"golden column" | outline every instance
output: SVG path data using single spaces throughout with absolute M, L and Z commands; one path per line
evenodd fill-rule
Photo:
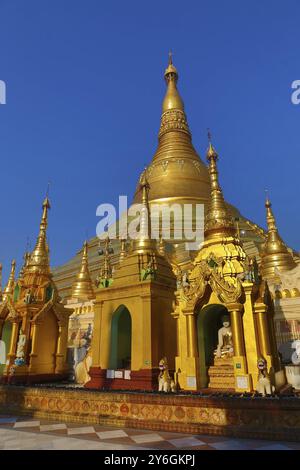
M 180 356 L 181 355 L 180 348 L 180 326 L 179 313 L 171 313 L 172 316 L 176 322 L 176 356 Z
M 98 365 L 98 360 L 100 368 L 106 370 L 110 368 L 111 341 L 111 329 L 112 311 L 109 315 L 106 310 L 107 303 L 105 306 L 104 302 L 100 302 L 100 322 L 101 326 L 100 335 L 100 340 L 98 345 L 96 345 L 97 350 L 98 354 L 96 356 L 95 361 L 95 365 Z M 97 342 L 97 337 L 95 334 L 95 325 L 94 330 L 93 344 Z M 95 313 L 99 308 L 99 302 L 95 302 Z M 93 358 L 93 365 L 94 363 L 94 356 Z
M 253 388 L 255 389 L 257 381 L 258 370 L 257 367 L 257 361 L 260 355 L 259 350 L 259 342 L 257 328 L 256 316 L 254 311 L 253 300 L 254 286 L 253 282 L 247 281 L 243 281 L 243 287 L 245 295 L 244 308 L 243 319 L 242 317 L 243 322 L 244 338 L 247 361 L 247 369 L 249 374 L 251 378 Z
M 36 322 L 32 324 L 32 340 L 30 356 L 29 371 L 30 374 L 36 372 L 36 365 L 38 354 L 38 343 L 39 329 L 40 323 Z
M 243 323 L 242 319 L 243 305 L 239 303 L 232 303 L 228 304 L 225 304 L 230 314 L 234 348 L 234 355 L 233 359 L 235 380 L 235 387 L 236 391 L 250 391 L 252 388 L 252 384 L 250 375 L 248 373 L 245 345 L 244 336 Z
M 197 336 L 196 331 L 195 318 L 194 311 L 183 311 L 183 312 L 186 317 L 187 327 L 188 341 L 188 345 L 187 343 L 188 348 L 187 353 L 188 353 L 188 357 L 196 357 L 197 355 Z
M 8 355 L 7 355 L 9 362 L 6 368 L 5 369 L 5 374 L 8 372 L 10 367 L 14 362 L 16 355 L 16 348 L 18 339 L 19 329 L 19 321 L 13 321 L 12 326 L 12 330 L 10 346 Z
M 266 304 L 260 303 L 254 307 L 256 315 L 259 338 L 260 352 L 263 357 L 267 360 L 269 368 L 272 366 L 271 350 L 269 336 L 268 324 L 266 315 L 268 315 L 267 308 Z
M 4 321 L 4 319 L 0 319 L 0 340 L 2 337 L 2 333 L 5 319 Z
M 234 352 L 235 356 L 245 356 L 245 352 L 244 337 L 243 330 L 242 315 L 243 305 L 239 303 L 235 303 L 233 304 L 227 304 L 226 306 L 230 314 L 232 333 L 233 334 Z
M 93 363 L 93 367 L 101 367 L 100 360 L 101 355 L 102 357 L 101 342 L 102 338 L 101 332 L 103 335 L 102 325 L 103 307 L 104 301 L 103 300 L 95 302 L 94 307 L 95 315 L 94 322 L 94 326 L 93 337 L 91 346 L 92 350 Z
M 59 325 L 59 332 L 57 346 L 56 354 L 55 373 L 57 374 L 64 373 L 66 370 L 66 364 L 65 359 L 67 348 L 67 325 L 60 322 Z
M 196 324 L 196 317 L 193 310 L 186 308 L 181 311 L 181 325 L 180 322 L 180 315 L 178 321 L 178 329 L 180 350 L 178 352 L 179 356 L 176 360 L 176 369 L 180 369 L 180 373 L 178 376 L 180 387 L 187 390 L 197 390 L 200 386 L 199 363 Z M 182 339 L 185 333 L 185 341 Z M 180 331 L 183 326 L 184 331 Z M 182 324 L 184 321 L 184 327 Z

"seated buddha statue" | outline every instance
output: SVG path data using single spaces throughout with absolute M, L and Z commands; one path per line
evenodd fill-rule
M 226 315 L 222 317 L 222 322 L 223 326 L 218 330 L 218 343 L 217 348 L 214 352 L 214 356 L 218 358 L 223 358 L 232 357 L 233 355 L 233 345 L 232 332 L 230 324 L 229 316 Z

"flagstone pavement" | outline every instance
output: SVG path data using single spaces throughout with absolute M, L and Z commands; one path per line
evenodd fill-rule
M 54 421 L 40 420 L 34 418 L 0 415 L 0 450 L 7 450 L 125 450 L 234 450 L 300 450 L 300 443 L 235 438 L 209 435 L 197 435 L 169 432 L 156 432 L 145 430 L 97 425 L 91 425 L 76 423 L 63 423 Z

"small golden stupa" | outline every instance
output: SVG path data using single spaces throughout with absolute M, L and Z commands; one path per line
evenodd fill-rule
M 98 281 L 98 288 L 96 292 L 94 330 L 92 345 L 92 359 L 93 365 L 90 370 L 91 380 L 85 385 L 89 388 L 97 388 L 106 387 L 112 389 L 120 388 L 151 390 L 157 388 L 158 365 L 161 358 L 166 355 L 170 358 L 170 365 L 174 369 L 174 362 L 176 351 L 176 326 L 170 314 L 172 307 L 176 285 L 176 279 L 169 261 L 157 250 L 157 242 L 151 238 L 151 224 L 148 195 L 149 189 L 149 184 L 144 174 L 140 182 L 142 198 L 142 202 L 139 237 L 132 241 L 131 249 L 125 254 L 123 242 L 122 256 L 118 265 L 113 274 L 110 268 L 109 257 L 109 239 L 107 239 L 105 252 L 104 269 Z
M 0 305 L 0 323 L 1 329 L 5 330 L 5 336 L 7 351 L 7 363 L 3 370 L 2 381 L 19 382 L 26 383 L 30 382 L 55 380 L 64 377 L 67 372 L 66 357 L 67 343 L 68 320 L 72 311 L 65 308 L 61 302 L 50 271 L 49 250 L 46 234 L 48 222 L 48 211 L 51 205 L 47 196 L 43 203 L 43 212 L 37 241 L 35 247 L 30 256 L 26 255 L 25 262 L 18 280 L 14 282 L 15 263 L 13 262 L 9 281 L 5 291 L 4 300 Z
M 262 249 L 261 262 L 261 270 L 264 278 L 270 280 L 276 278 L 276 271 L 285 272 L 295 268 L 296 264 L 291 253 L 279 235 L 274 215 L 272 209 L 272 205 L 269 198 L 267 198 L 265 203 L 267 219 L 267 232 L 266 241 Z
M 83 247 L 81 268 L 74 283 L 72 287 L 72 298 L 84 301 L 90 300 L 95 298 L 92 280 L 91 280 L 88 263 L 88 244 L 85 240 Z
M 15 284 L 15 278 L 16 262 L 14 259 L 11 264 L 11 269 L 8 281 L 6 286 L 3 292 L 3 300 L 7 300 L 12 294 L 14 290 Z

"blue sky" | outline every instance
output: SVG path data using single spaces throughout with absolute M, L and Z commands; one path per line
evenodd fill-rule
M 291 103 L 291 83 L 299 78 L 300 1 L 256 0 L 163 1 L 37 0 L 0 0 L 0 78 L 7 84 L 7 105 L 0 105 L 0 191 L 1 211 L 0 256 L 6 277 L 11 258 L 15 257 L 20 265 L 28 236 L 34 245 L 41 213 L 41 204 L 49 180 L 52 206 L 49 223 L 51 261 L 53 265 L 64 263 L 80 248 L 84 238 L 94 236 L 97 220 L 95 213 L 97 205 L 103 202 L 115 203 L 119 194 L 133 195 L 138 176 L 145 165 L 149 163 L 156 148 L 162 98 L 165 91 L 163 76 L 169 50 L 174 51 L 174 62 L 179 72 L 179 89 L 184 100 L 195 147 L 203 158 L 207 146 L 206 129 L 210 126 L 220 158 L 219 166 L 225 197 L 251 219 L 265 226 L 264 189 L 269 189 L 281 234 L 288 244 L 300 250 L 299 196 L 300 142 L 299 137 L 300 107 Z

